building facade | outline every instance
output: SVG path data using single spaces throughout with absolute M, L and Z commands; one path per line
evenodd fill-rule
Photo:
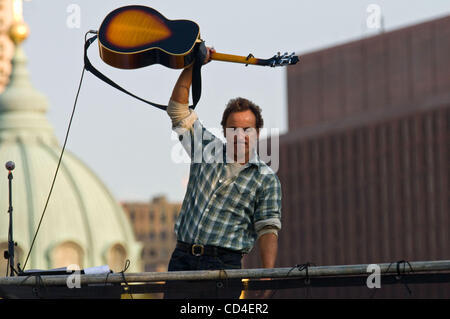
M 137 240 L 143 244 L 142 256 L 143 269 L 147 272 L 162 272 L 167 271 L 167 267 L 172 253 L 176 245 L 176 239 L 173 228 L 181 207 L 181 203 L 169 203 L 164 196 L 153 198 L 151 202 L 147 203 L 137 202 L 123 202 L 122 205 L 132 224 Z
M 280 137 L 280 167 L 278 173 L 283 189 L 282 229 L 279 238 L 278 267 L 288 267 L 309 262 L 319 265 L 331 265 L 389 263 L 401 260 L 418 261 L 450 259 L 450 86 L 450 16 L 440 19 L 304 55 L 298 65 L 287 68 L 289 132 Z M 411 285 L 413 295 L 409 295 L 401 284 L 377 291 L 376 297 L 449 297 L 450 284 Z M 370 297 L 372 292 L 366 287 L 346 288 L 313 288 L 310 297 Z M 277 297 L 303 298 L 306 294 L 301 289 L 277 292 Z M 259 267 L 256 249 L 244 260 L 247 268 Z

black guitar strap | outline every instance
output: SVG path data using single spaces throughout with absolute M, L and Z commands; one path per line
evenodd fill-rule
M 88 49 L 93 42 L 97 39 L 97 35 L 94 36 L 86 40 L 84 48 L 84 66 L 86 70 L 90 72 L 101 80 L 115 88 L 143 102 L 165 111 L 167 109 L 167 105 L 162 105 L 148 101 L 142 98 L 137 96 L 123 88 L 113 81 L 106 76 L 93 66 L 90 61 L 87 54 Z M 194 52 L 195 58 L 192 79 L 192 87 L 193 105 L 188 106 L 194 110 L 201 96 L 201 69 L 204 60 L 206 56 L 206 48 L 203 41 L 194 47 Z

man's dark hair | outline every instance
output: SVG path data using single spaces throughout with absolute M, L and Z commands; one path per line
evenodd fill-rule
M 264 122 L 261 113 L 261 108 L 257 105 L 249 100 L 239 97 L 230 100 L 227 105 L 223 114 L 221 125 L 225 130 L 227 120 L 230 114 L 232 113 L 250 110 L 254 113 L 256 120 L 256 129 L 258 130 L 263 127 Z

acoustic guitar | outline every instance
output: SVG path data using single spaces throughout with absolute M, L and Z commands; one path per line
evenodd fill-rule
M 100 55 L 103 61 L 112 66 L 123 69 L 133 69 L 155 64 L 161 64 L 169 68 L 180 69 L 192 65 L 195 59 L 195 45 L 201 43 L 199 26 L 195 22 L 187 20 L 169 20 L 157 11 L 149 7 L 136 5 L 132 5 L 116 9 L 107 15 L 99 28 L 98 35 Z M 269 59 L 258 59 L 250 55 L 246 57 L 220 53 L 213 53 L 210 59 L 215 60 L 273 67 L 294 64 L 300 59 L 293 54 L 278 54 Z

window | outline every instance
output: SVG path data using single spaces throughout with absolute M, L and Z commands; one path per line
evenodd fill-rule
M 5 258 L 4 260 L 3 256 L 4 252 L 8 250 L 8 244 L 7 242 L 3 242 L 1 243 L 0 244 L 0 277 L 5 276 L 6 274 L 8 262 Z M 14 252 L 14 267 L 17 271 L 17 264 L 20 263 L 23 267 L 23 260 L 22 260 L 24 253 L 23 255 L 23 251 L 20 247 L 16 246 L 15 245 Z M 8 273 L 9 275 L 9 271 L 8 269 Z
M 131 209 L 129 212 L 129 213 L 130 220 L 133 224 L 135 220 L 135 210 Z
M 154 220 L 154 211 L 152 210 L 150 210 L 149 215 L 149 220 L 152 221 Z
M 73 264 L 78 265 L 81 269 L 83 266 L 83 258 L 84 256 L 82 247 L 76 243 L 69 241 L 67 241 L 60 244 L 53 249 L 51 256 L 51 260 L 52 268 L 66 267 Z
M 115 272 L 119 272 L 123 270 L 125 266 L 125 262 L 127 257 L 127 253 L 125 248 L 123 245 L 119 244 L 114 244 L 110 249 L 108 253 L 107 260 L 107 262 L 110 268 L 111 269 Z

